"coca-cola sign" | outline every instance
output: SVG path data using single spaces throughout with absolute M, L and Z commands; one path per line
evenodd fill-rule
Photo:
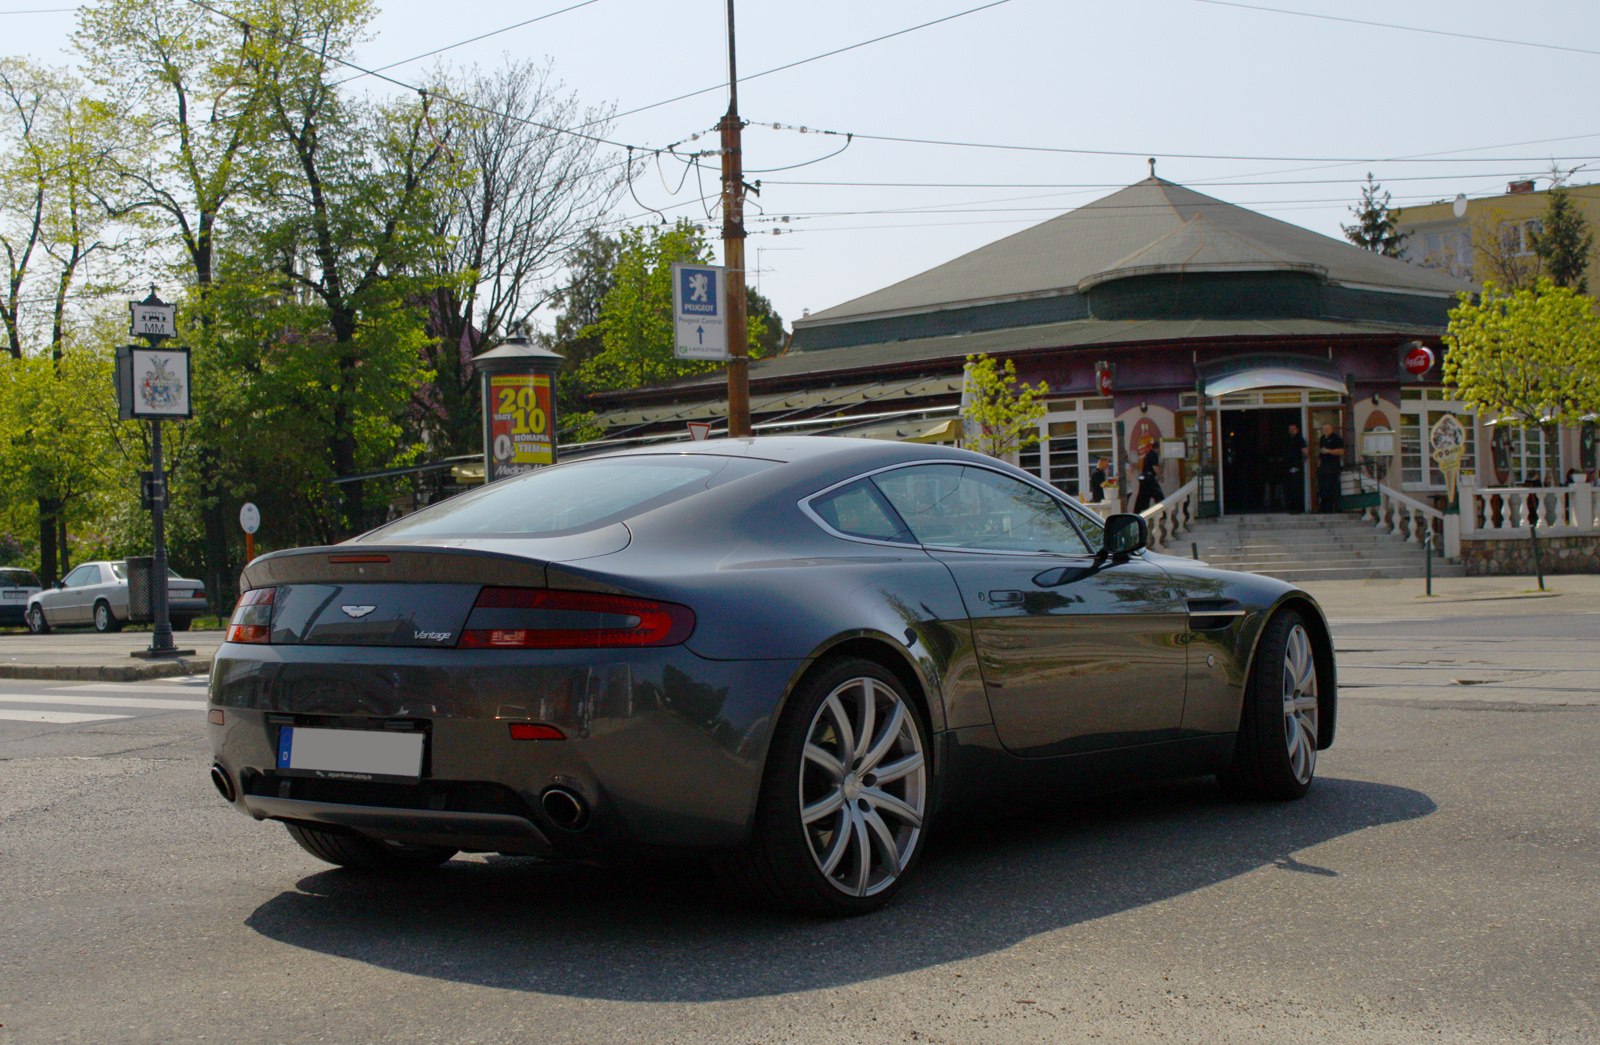
M 1425 345 L 1415 344 L 1403 357 L 1402 364 L 1407 373 L 1416 377 L 1421 377 L 1433 368 L 1435 361 L 1435 353 Z

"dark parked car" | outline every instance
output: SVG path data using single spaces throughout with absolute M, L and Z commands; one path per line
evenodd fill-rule
M 37 577 L 32 571 L 21 568 L 0 568 L 0 625 L 19 625 L 25 623 L 25 611 L 31 597 L 42 589 Z
M 1335 664 L 1326 621 L 1312 597 L 1292 585 L 1151 553 L 1138 515 L 1102 520 L 1025 473 L 977 453 L 836 437 L 714 441 L 595 457 L 506 480 L 430 507 L 341 545 L 277 552 L 254 560 L 210 681 L 213 783 L 243 814 L 282 821 L 306 850 L 337 865 L 381 869 L 433 867 L 459 851 L 585 856 L 691 849 L 711 851 L 742 888 L 784 906 L 841 914 L 884 904 L 906 880 L 941 809 L 1026 793 L 1101 790 L 1157 779 L 1215 774 L 1230 792 L 1285 800 L 1302 796 L 1335 729 Z
M 26 624 L 35 634 L 45 634 L 58 626 L 91 626 L 98 632 L 119 631 L 129 620 L 129 568 L 126 560 L 87 562 L 75 568 L 53 587 L 37 592 L 30 597 L 26 612 Z M 169 618 L 174 629 L 187 631 L 194 617 L 207 613 L 203 582 L 182 577 L 168 569 Z

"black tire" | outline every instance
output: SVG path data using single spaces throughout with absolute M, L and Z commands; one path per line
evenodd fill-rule
M 1294 610 L 1283 610 L 1268 621 L 1260 640 L 1244 698 L 1233 761 L 1216 779 L 1226 792 L 1238 797 L 1278 800 L 1297 800 L 1309 791 L 1315 771 L 1318 716 L 1316 702 L 1319 689 L 1315 652 L 1302 617 Z
M 934 804 L 930 733 L 923 710 L 893 674 L 874 661 L 849 657 L 829 663 L 803 683 L 780 718 L 770 748 L 750 845 L 723 865 L 725 880 L 747 897 L 770 906 L 830 916 L 865 914 L 883 907 L 897 895 L 913 871 L 925 845 L 929 816 Z M 864 741 L 854 740 L 857 732 L 869 734 Z M 861 710 L 871 703 L 870 719 Z
M 108 602 L 104 600 L 99 600 L 94 604 L 93 617 L 93 624 L 95 631 L 102 633 L 112 633 L 121 631 L 124 623 L 116 619 L 109 606 Z
M 51 627 L 43 614 L 41 605 L 36 603 L 31 605 L 25 613 L 25 621 L 31 633 L 40 635 L 50 633 Z
M 435 868 L 452 858 L 458 851 L 450 848 L 382 841 L 358 834 L 333 831 L 306 824 L 286 823 L 287 829 L 296 842 L 310 854 L 329 863 L 354 870 L 383 873 L 424 871 Z
M 182 618 L 174 618 L 170 621 L 173 631 L 190 631 L 192 618 L 184 617 Z

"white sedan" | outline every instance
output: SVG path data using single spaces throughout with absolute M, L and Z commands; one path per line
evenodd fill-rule
M 42 589 L 40 583 L 33 571 L 23 568 L 0 568 L 0 625 L 15 625 L 24 623 L 25 611 L 30 599 Z
M 85 563 L 74 569 L 54 587 L 37 592 L 29 599 L 25 619 L 30 630 L 36 634 L 47 633 L 56 626 L 92 626 L 99 632 L 118 631 L 129 619 L 128 563 L 118 560 Z M 192 619 L 207 612 L 203 582 L 184 578 L 168 569 L 168 593 L 170 620 L 174 630 L 188 630 Z

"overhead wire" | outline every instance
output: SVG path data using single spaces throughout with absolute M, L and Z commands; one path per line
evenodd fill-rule
M 1011 2 L 1011 0 L 993 0 L 988 3 L 913 26 L 782 65 L 760 72 L 737 78 L 736 83 L 744 83 L 813 62 L 976 13 Z M 693 91 L 617 114 L 614 118 L 619 119 L 680 101 L 725 89 L 728 85 L 724 82 L 710 87 Z
M 1600 50 L 1596 50 L 1538 42 L 1470 34 L 1461 32 L 1387 23 L 1348 17 L 1241 3 L 1234 0 L 1191 0 L 1191 2 L 1269 13 L 1409 32 L 1500 44 L 1520 46 L 1600 56 Z
M 427 58 L 553 17 L 599 2 L 599 0 L 583 0 L 579 3 L 485 33 L 417 55 L 378 67 L 374 72 L 380 72 Z M 362 78 L 373 73 L 363 72 L 330 85 L 336 87 Z

